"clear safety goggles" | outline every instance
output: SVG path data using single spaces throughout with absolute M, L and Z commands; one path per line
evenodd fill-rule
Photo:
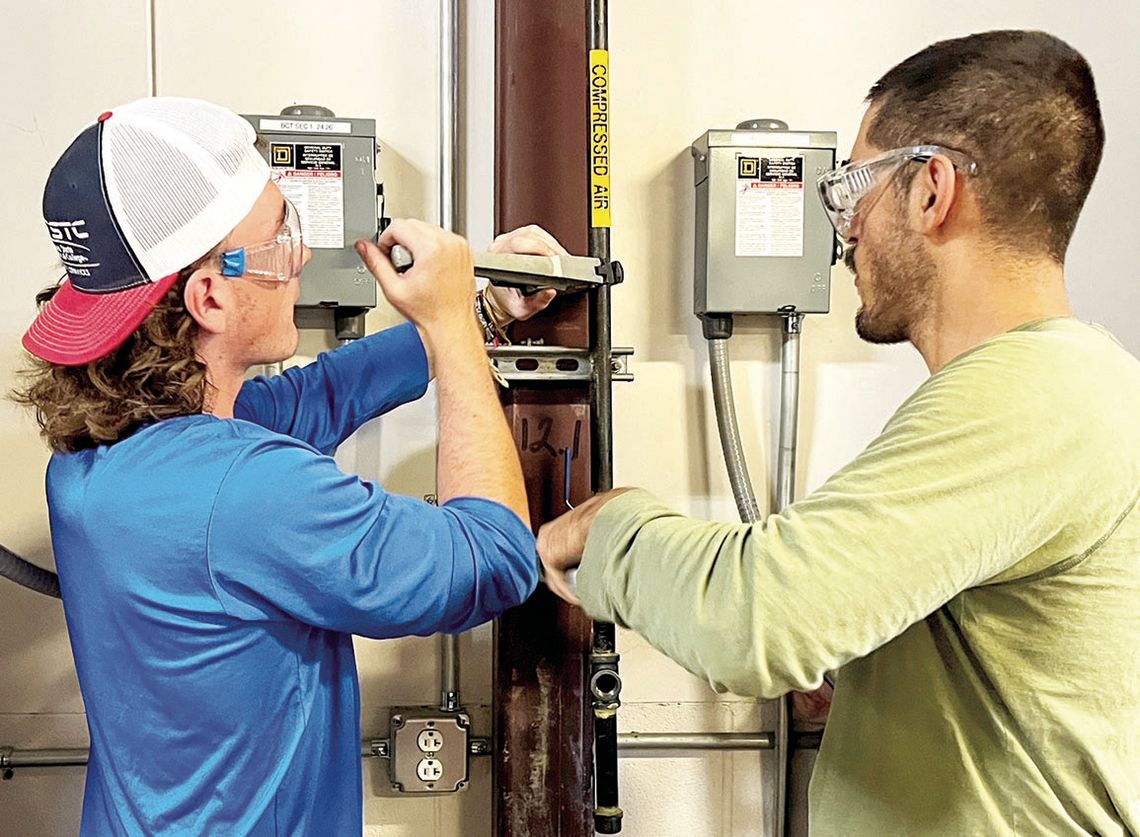
M 271 241 L 225 251 L 220 255 L 222 275 L 229 277 L 247 276 L 266 281 L 287 282 L 300 275 L 304 260 L 303 239 L 299 215 L 292 203 L 285 199 L 285 220 L 277 236 Z
M 860 204 L 891 176 L 906 162 L 926 162 L 936 155 L 946 156 L 965 176 L 977 175 L 977 164 L 962 152 L 935 145 L 920 145 L 892 150 L 868 159 L 848 163 L 822 175 L 818 180 L 819 192 L 824 208 L 841 239 L 847 241 L 856 216 L 861 209 Z

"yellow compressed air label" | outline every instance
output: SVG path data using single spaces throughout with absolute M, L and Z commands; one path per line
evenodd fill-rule
M 589 58 L 590 150 L 591 226 L 595 228 L 609 228 L 611 223 L 610 147 L 609 72 L 609 59 L 608 50 L 591 50 Z

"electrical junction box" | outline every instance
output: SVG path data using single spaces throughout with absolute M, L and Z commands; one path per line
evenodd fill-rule
M 297 308 L 340 309 L 341 313 L 360 313 L 377 305 L 377 284 L 362 264 L 352 245 L 359 239 L 375 240 L 383 214 L 382 191 L 376 184 L 376 131 L 374 119 L 339 118 L 326 109 L 314 106 L 296 106 L 278 115 L 244 115 L 263 141 L 261 151 L 271 168 L 271 178 L 299 212 L 305 244 L 312 249 L 313 257 L 303 274 Z
M 468 785 L 470 719 L 466 714 L 459 712 L 444 712 L 424 706 L 393 710 L 390 720 L 389 765 L 390 779 L 394 790 L 405 793 L 439 793 L 460 791 Z
M 694 310 L 697 315 L 800 313 L 827 313 L 830 299 L 830 269 L 836 259 L 836 236 L 817 194 L 817 177 L 835 167 L 836 133 L 789 131 L 784 123 L 762 119 L 731 130 L 710 130 L 697 139 L 691 149 L 695 161 L 696 220 Z

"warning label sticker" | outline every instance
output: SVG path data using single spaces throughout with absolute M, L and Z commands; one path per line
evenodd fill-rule
M 803 255 L 804 219 L 804 160 L 802 156 L 764 157 L 737 156 L 735 256 L 799 257 Z
M 311 248 L 339 249 L 344 247 L 343 145 L 339 143 L 283 143 L 273 142 L 271 146 L 270 160 L 273 180 L 298 211 L 301 221 L 304 243 Z

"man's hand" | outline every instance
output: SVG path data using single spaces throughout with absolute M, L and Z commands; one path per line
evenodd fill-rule
M 541 527 L 537 537 L 537 548 L 543 567 L 547 586 L 563 599 L 575 605 L 579 602 L 566 578 L 566 573 L 580 564 L 590 529 L 597 514 L 606 503 L 623 493 L 628 492 L 632 488 L 618 488 L 596 495 L 575 508 Z
M 386 228 L 375 245 L 365 241 L 357 241 L 356 250 L 377 280 L 388 301 L 403 315 L 429 333 L 438 329 L 448 330 L 473 325 L 474 268 L 470 247 L 464 238 L 422 221 L 400 218 Z M 391 248 L 396 244 L 404 245 L 414 255 L 415 264 L 402 274 L 397 274 L 389 259 Z
M 490 286 L 486 292 L 486 299 L 500 325 L 505 325 L 513 320 L 526 320 L 548 307 L 556 295 L 556 290 L 547 289 L 531 295 L 524 295 L 519 289 Z M 525 255 L 564 256 L 570 255 L 552 235 L 537 225 L 528 225 L 496 237 L 488 248 L 489 253 L 512 253 Z
M 825 682 L 820 688 L 813 692 L 808 693 L 792 692 L 792 713 L 795 729 L 805 731 L 817 731 L 823 729 L 829 713 L 832 701 L 833 687 Z
M 382 233 L 377 244 L 365 241 L 356 241 L 356 250 L 379 284 L 385 296 L 395 309 L 416 325 L 421 334 L 432 371 L 442 350 L 455 351 L 465 347 L 483 353 L 482 337 L 473 313 L 474 295 L 474 268 L 470 247 L 464 238 L 422 221 L 401 219 L 395 221 Z M 396 272 L 389 259 L 390 250 L 396 243 L 405 246 L 414 256 L 415 264 L 402 274 Z
M 440 506 L 457 497 L 481 497 L 507 506 L 529 528 L 529 509 L 518 454 L 491 376 L 482 333 L 474 314 L 474 267 L 469 245 L 463 238 L 421 221 L 396 220 L 384 232 L 376 245 L 357 241 L 357 250 L 393 306 L 418 327 L 436 376 L 440 427 L 437 463 L 437 493 Z M 415 265 L 398 275 L 387 256 L 396 243 L 410 249 Z

